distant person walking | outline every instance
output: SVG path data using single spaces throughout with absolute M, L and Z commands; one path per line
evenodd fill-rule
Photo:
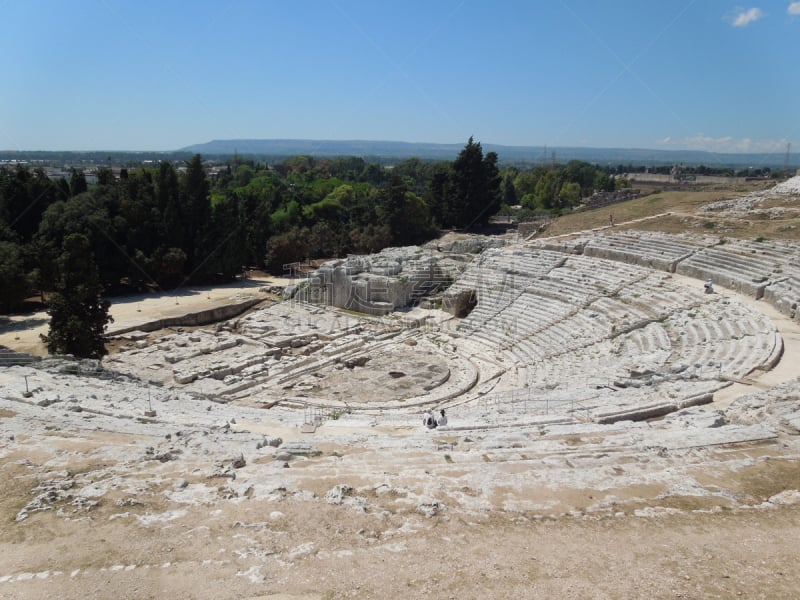
M 614 227 L 614 219 L 613 214 L 610 214 L 609 217 L 609 223 L 610 227 Z

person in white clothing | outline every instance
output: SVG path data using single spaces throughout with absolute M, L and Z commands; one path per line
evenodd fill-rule
M 441 408 L 440 412 L 440 416 L 437 421 L 437 426 L 441 427 L 447 425 L 448 420 L 445 414 L 445 410 Z
M 426 410 L 423 416 L 423 423 L 426 427 L 430 429 L 435 428 L 437 424 L 436 420 L 430 410 Z

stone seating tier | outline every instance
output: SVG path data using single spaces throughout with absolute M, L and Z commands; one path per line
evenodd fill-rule
M 510 367 L 502 379 L 512 385 L 565 385 L 579 373 L 596 373 L 625 380 L 628 372 L 652 371 L 657 381 L 677 377 L 685 381 L 716 380 L 721 377 L 740 378 L 770 359 L 780 338 L 767 321 L 722 297 L 705 297 L 700 286 L 694 292 L 666 275 L 660 275 L 634 265 L 620 269 L 618 264 L 590 257 L 570 255 L 558 266 L 533 280 L 515 302 L 495 304 L 488 310 L 480 300 L 472 313 L 461 322 L 458 332 L 469 335 L 482 346 L 501 349 Z
M 705 249 L 697 253 L 697 256 L 705 256 L 712 257 L 721 263 L 724 268 L 734 270 L 740 270 L 746 273 L 751 277 L 755 279 L 759 278 L 766 279 L 772 276 L 781 267 L 773 259 L 752 252 L 743 254 L 737 251 L 736 247 L 727 244 Z
M 780 312 L 795 320 L 800 321 L 800 311 L 797 310 L 800 305 L 800 274 L 781 278 L 765 288 L 764 293 L 764 299 L 774 306 Z
M 695 254 L 677 266 L 677 273 L 701 280 L 710 278 L 723 286 L 758 299 L 762 298 L 771 276 L 771 269 L 762 263 L 753 263 L 736 254 L 710 249 L 706 249 Z
M 656 353 L 667 353 L 671 352 L 671 343 L 665 330 L 659 323 L 650 323 L 644 327 L 632 331 L 626 334 L 620 342 L 622 345 L 620 350 L 620 354 L 636 356 L 644 356 Z
M 696 289 L 688 288 L 677 277 L 653 271 L 626 257 L 622 263 L 590 255 L 589 248 L 609 248 L 641 255 L 642 260 L 679 258 L 678 267 L 718 270 L 712 277 L 724 287 L 726 275 L 744 281 L 776 273 L 776 267 L 784 271 L 771 288 L 791 292 L 800 281 L 792 279 L 793 266 L 780 264 L 782 248 L 760 253 L 756 243 L 715 245 L 705 238 L 694 243 L 683 237 L 644 236 L 638 241 L 631 233 L 587 238 L 576 254 L 530 246 L 492 249 L 470 263 L 449 289 L 474 293 L 477 303 L 464 319 L 450 321 L 436 335 L 435 351 L 448 362 L 449 375 L 402 404 L 407 407 L 454 400 L 467 403 L 487 394 L 533 388 L 540 397 L 582 399 L 584 414 L 599 420 L 610 414 L 615 419 L 681 405 L 777 360 L 783 344 L 773 325 L 760 314 L 721 294 L 705 296 L 699 281 Z M 136 348 L 136 358 L 149 357 L 153 365 L 172 365 L 176 380 L 187 382 L 187 389 L 273 401 L 291 392 L 293 399 L 312 388 L 318 371 L 345 367 L 337 362 L 365 356 L 384 356 L 403 341 L 433 345 L 426 332 L 385 336 L 377 321 L 351 317 L 338 312 L 295 303 L 252 313 L 233 322 L 228 331 L 162 339 L 163 346 Z M 419 257 L 405 260 L 410 284 L 450 273 Z M 375 262 L 369 275 L 365 270 L 355 284 L 384 281 L 393 263 Z M 370 306 L 389 299 L 376 290 L 369 298 Z M 398 332 L 406 325 L 394 320 Z
M 560 252 L 568 256 L 583 254 L 588 257 L 600 257 L 651 268 L 677 272 L 703 281 L 709 277 L 721 285 L 757 298 L 764 298 L 781 312 L 800 321 L 800 311 L 796 310 L 800 299 L 800 264 L 797 260 L 797 247 L 789 242 L 766 240 L 760 241 L 738 240 L 726 240 L 724 244 L 719 237 L 643 232 L 632 234 L 621 232 L 605 232 L 600 235 L 587 236 L 567 241 L 533 241 L 524 246 L 534 251 Z
M 678 262 L 688 257 L 702 247 L 692 244 L 671 240 L 631 235 L 616 234 L 595 237 L 587 239 L 583 249 L 584 256 L 604 258 L 631 264 L 672 272 Z
M 771 260 L 776 265 L 780 265 L 795 270 L 800 270 L 800 265 L 797 265 L 797 245 L 779 240 L 770 240 L 758 241 L 735 239 L 737 240 L 728 240 L 725 246 L 732 252 L 736 252 L 741 255 L 748 256 L 757 256 L 764 260 Z
M 638 303 L 631 303 L 627 302 L 625 297 L 605 297 L 596 299 L 589 305 L 586 308 L 590 313 L 597 314 L 597 319 L 601 319 L 607 323 L 612 332 L 622 331 L 635 324 L 651 320 L 654 316 L 652 312 L 643 310 Z

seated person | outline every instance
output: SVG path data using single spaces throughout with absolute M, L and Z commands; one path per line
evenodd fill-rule
M 437 427 L 437 423 L 430 410 L 426 410 L 423 417 L 423 423 L 427 428 L 431 429 Z
M 437 425 L 437 426 L 441 427 L 447 425 L 448 420 L 445 414 L 445 410 L 441 408 L 440 413 L 441 416 L 438 418 Z

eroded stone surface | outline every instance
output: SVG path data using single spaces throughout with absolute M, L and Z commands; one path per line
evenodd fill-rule
M 732 294 L 702 295 L 701 288 L 663 270 L 533 245 L 490 249 L 469 265 L 455 285 L 476 291 L 478 302 L 465 318 L 419 308 L 375 320 L 301 303 L 283 303 L 207 329 L 150 334 L 142 348 L 131 347 L 101 364 L 54 360 L 0 369 L 0 468 L 4 477 L 4 539 L 30 535 L 39 545 L 18 560 L 23 544 L 9 542 L 0 579 L 0 594 L 25 595 L 20 587 L 54 579 L 59 588 L 76 580 L 74 597 L 84 581 L 103 582 L 135 572 L 133 580 L 116 579 L 120 589 L 135 590 L 145 569 L 170 575 L 183 558 L 187 578 L 213 571 L 224 581 L 249 581 L 251 596 L 270 584 L 281 589 L 302 574 L 310 580 L 354 561 L 423 555 L 431 547 L 458 554 L 467 533 L 503 514 L 504 534 L 513 522 L 526 529 L 509 552 L 518 553 L 530 541 L 532 524 L 555 517 L 571 522 L 667 519 L 682 515 L 767 514 L 792 516 L 798 501 L 800 380 L 777 383 L 759 372 L 778 363 L 777 340 L 795 357 L 796 328 L 783 338 L 765 315 Z M 27 565 L 52 545 L 51 530 L 74 536 L 55 540 L 92 539 L 94 556 L 73 545 L 40 568 Z M 422 408 L 446 408 L 449 423 L 431 431 L 420 424 Z M 705 404 L 728 385 L 751 387 L 728 405 Z M 764 529 L 754 527 L 746 543 L 753 545 Z M 432 587 L 411 590 L 434 597 L 442 590 Z M 685 564 L 708 564 L 699 553 Z M 150 562 L 122 562 L 134 553 Z M 767 568 L 763 579 L 773 581 L 777 573 Z M 400 386 L 411 378 L 421 389 Z M 484 553 L 475 564 L 488 569 Z M 544 540 L 552 530 L 536 529 Z

